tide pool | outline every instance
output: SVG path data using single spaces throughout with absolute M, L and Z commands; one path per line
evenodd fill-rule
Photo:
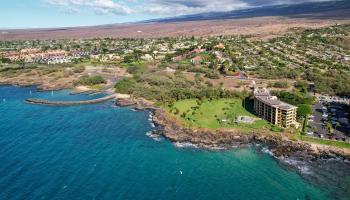
M 27 104 L 23 102 L 27 98 L 44 98 L 52 100 L 79 100 L 97 98 L 90 95 L 68 95 L 69 91 L 37 92 L 35 87 L 23 88 L 8 86 L 0 86 L 0 199 L 36 200 L 43 199 L 169 199 L 258 199 L 275 200 L 318 199 L 330 199 L 330 192 L 323 188 L 319 188 L 305 181 L 296 172 L 283 169 L 270 155 L 257 151 L 253 148 L 237 149 L 226 151 L 212 151 L 189 148 L 178 148 L 166 140 L 156 141 L 145 134 L 153 129 L 148 119 L 150 113 L 145 111 L 135 112 L 128 108 L 113 107 L 113 101 L 92 105 L 86 105 L 74 107 L 53 107 Z

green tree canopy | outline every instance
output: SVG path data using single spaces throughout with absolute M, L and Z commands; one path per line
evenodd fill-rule
M 298 115 L 299 117 L 303 117 L 304 118 L 312 113 L 312 110 L 310 105 L 306 104 L 302 104 L 298 106 L 298 111 L 297 109 Z

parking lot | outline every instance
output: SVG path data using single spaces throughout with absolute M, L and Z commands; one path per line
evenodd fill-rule
M 349 112 L 349 105 L 345 104 L 341 102 L 324 101 L 320 100 L 313 107 L 313 111 L 314 115 L 310 116 L 308 120 L 309 120 L 307 134 L 310 136 L 332 139 L 337 140 L 350 141 L 350 135 Z M 326 126 L 331 126 L 333 131 L 333 134 L 329 132 L 329 128 Z

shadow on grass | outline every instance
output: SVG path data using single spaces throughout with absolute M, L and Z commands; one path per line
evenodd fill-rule
M 246 110 L 250 113 L 254 115 L 256 115 L 255 111 L 254 110 L 254 99 L 250 97 L 246 97 L 244 100 L 243 98 L 242 105 L 245 109 Z

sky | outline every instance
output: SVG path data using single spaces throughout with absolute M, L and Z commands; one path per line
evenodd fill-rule
M 84 26 L 108 24 L 134 22 L 152 19 L 207 12 L 227 11 L 261 6 L 281 4 L 288 4 L 319 1 L 326 1 L 324 0 L 0 0 L 0 29 L 27 28 L 46 28 L 63 27 Z

